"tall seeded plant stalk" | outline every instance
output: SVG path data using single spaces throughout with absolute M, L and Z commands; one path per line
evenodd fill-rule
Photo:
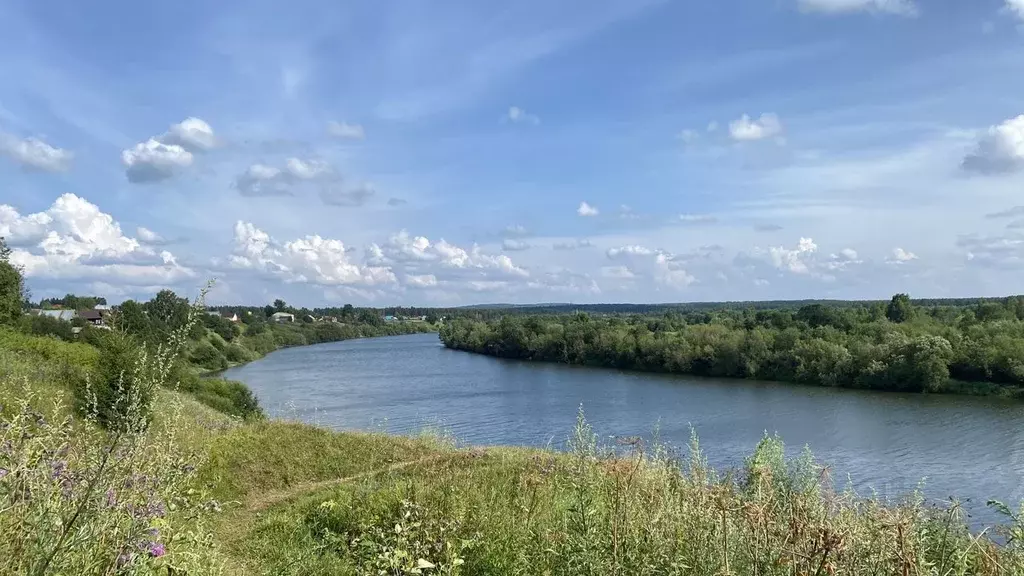
M 201 458 L 182 449 L 173 436 L 182 426 L 180 401 L 176 398 L 160 410 L 169 416 L 162 429 L 152 429 L 149 404 L 171 373 L 171 366 L 187 342 L 187 335 L 201 312 L 209 284 L 194 302 L 186 322 L 153 350 L 140 345 L 130 366 L 120 370 L 113 387 L 112 412 L 118 415 L 116 421 L 100 421 L 101 403 L 88 378 L 85 389 L 88 400 L 84 422 L 75 422 L 70 416 L 54 423 L 37 407 L 44 402 L 27 377 L 10 417 L 0 421 L 0 534 L 0 574 L 41 576 L 55 574 L 151 574 L 155 570 L 165 573 L 216 574 L 220 572 L 219 554 L 211 546 L 207 517 L 218 506 L 193 488 L 193 479 Z M 67 412 L 59 398 L 51 404 L 51 414 Z

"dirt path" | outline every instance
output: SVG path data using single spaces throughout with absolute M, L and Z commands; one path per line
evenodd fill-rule
M 340 485 L 381 474 L 400 470 L 417 465 L 459 456 L 455 454 L 437 454 L 413 460 L 394 463 L 391 465 L 350 476 L 297 484 L 284 489 L 260 494 L 246 502 L 244 509 L 249 512 L 260 512 L 277 504 L 302 494 Z

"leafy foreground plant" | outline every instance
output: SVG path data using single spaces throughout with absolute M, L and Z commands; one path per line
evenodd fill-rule
M 250 573 L 278 574 L 475 575 L 747 575 L 770 576 L 815 575 L 1024 575 L 1024 551 L 1016 537 L 1023 533 L 1015 518 L 1002 546 L 984 535 L 970 535 L 957 505 L 944 510 L 925 506 L 919 497 L 894 506 L 833 491 L 822 469 L 807 456 L 787 460 L 780 440 L 766 437 L 739 473 L 721 478 L 708 467 L 694 440 L 689 458 L 682 463 L 663 448 L 631 439 L 612 449 L 601 447 L 581 416 L 569 454 L 510 449 L 463 452 L 316 493 L 263 515 L 244 548 L 255 564 Z
M 27 381 L 14 403 L 0 412 L 0 574 L 24 575 L 69 574 L 216 574 L 221 569 L 206 520 L 219 506 L 193 489 L 193 477 L 203 458 L 182 448 L 172 431 L 181 424 L 181 405 L 169 406 L 170 418 L 161 432 L 149 428 L 150 402 L 178 352 L 182 334 L 176 334 L 151 354 L 140 348 L 132 365 L 121 369 L 111 388 L 115 393 L 100 400 L 92 393 L 87 417 L 82 422 L 66 417 L 54 423 L 36 407 L 44 403 Z M 65 408 L 59 400 L 52 402 L 50 414 L 65 414 Z

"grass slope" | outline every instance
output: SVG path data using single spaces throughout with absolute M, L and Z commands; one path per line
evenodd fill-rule
M 684 460 L 666 448 L 634 442 L 603 448 L 581 417 L 567 453 L 512 448 L 458 449 L 445 440 L 342 432 L 285 421 L 246 421 L 226 416 L 174 391 L 160 391 L 145 450 L 172 447 L 201 455 L 196 476 L 176 490 L 183 501 L 205 502 L 192 517 L 173 510 L 157 524 L 167 544 L 165 557 L 140 557 L 118 573 L 171 574 L 173 562 L 189 567 L 188 574 L 404 574 L 521 575 L 633 574 L 724 575 L 861 574 L 997 575 L 1024 574 L 1023 524 L 1010 517 L 1004 545 L 968 532 L 959 508 L 933 509 L 914 498 L 895 506 L 833 490 L 824 473 L 809 457 L 787 458 L 780 441 L 766 437 L 741 471 L 723 477 L 708 468 L 695 443 Z M 71 344 L 24 340 L 0 333 L 0 402 L 6 406 L 30 389 L 42 407 L 67 394 L 63 375 L 88 358 L 88 351 Z M 182 460 L 147 456 L 153 478 L 178 474 Z M 103 436 L 93 432 L 67 436 L 73 442 L 90 442 Z M 12 475 L 0 476 L 0 505 L 14 493 L 4 491 Z M 112 514 L 99 489 L 96 514 Z M 109 569 L 82 567 L 80 574 L 111 573 Z M 5 423 L 12 412 L 1 410 Z

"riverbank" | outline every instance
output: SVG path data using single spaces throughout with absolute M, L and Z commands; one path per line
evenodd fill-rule
M 885 391 L 988 395 L 1024 399 L 1024 320 L 1016 318 L 1016 308 L 1001 309 L 997 303 L 984 304 L 988 320 L 980 321 L 972 307 L 915 310 L 896 322 L 870 307 L 827 307 L 816 303 L 796 310 L 727 310 L 676 312 L 658 316 L 623 316 L 591 317 L 586 314 L 555 316 L 509 316 L 487 321 L 460 318 L 441 328 L 440 337 L 447 348 L 509 359 L 548 362 L 646 372 L 797 383 L 825 387 L 838 387 Z
M 959 507 L 932 508 L 913 498 L 898 504 L 867 499 L 833 489 L 826 470 L 806 457 L 787 458 L 780 440 L 765 438 L 741 469 L 715 472 L 695 444 L 682 454 L 660 444 L 625 438 L 603 446 L 581 415 L 564 453 L 520 448 L 458 448 L 441 436 L 410 437 L 341 432 L 287 421 L 231 418 L 211 410 L 172 390 L 157 390 L 150 427 L 127 435 L 106 432 L 70 410 L 72 394 L 61 375 L 81 359 L 87 347 L 42 338 L 47 343 L 0 351 L 5 371 L 0 380 L 1 443 L 12 441 L 0 454 L 0 531 L 0 573 L 35 573 L 39 559 L 60 548 L 61 527 L 70 527 L 77 546 L 57 555 L 49 573 L 103 574 L 113 564 L 138 574 L 172 567 L 190 574 L 450 574 L 454 575 L 699 574 L 885 573 L 1014 574 L 1024 570 L 1024 554 L 1018 541 L 1001 547 L 984 535 L 970 535 Z M 116 467 L 105 464 L 109 445 L 119 454 Z M 33 499 L 21 498 L 30 485 Z

